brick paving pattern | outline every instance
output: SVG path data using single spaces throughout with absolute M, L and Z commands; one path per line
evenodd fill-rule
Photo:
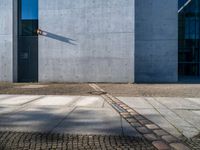
M 143 135 L 143 138 L 116 136 L 94 135 L 78 135 L 60 134 L 34 133 L 12 132 L 0 132 L 0 150 L 14 149 L 12 150 L 29 149 L 53 149 L 57 150 L 62 149 L 108 149 L 139 149 L 143 149 L 145 150 L 158 148 L 156 149 L 160 150 L 164 149 L 187 150 L 189 149 L 194 150 L 200 150 L 200 135 L 191 139 L 178 139 L 161 128 L 155 124 L 118 99 L 107 93 L 105 91 L 94 84 L 91 85 L 95 91 L 91 89 L 87 90 L 91 87 L 87 87 L 87 89 L 82 93 L 86 93 L 94 95 L 101 95 L 121 116 L 134 128 Z
M 0 132 L 0 150 L 48 150 L 82 150 L 126 150 L 130 149 L 135 150 L 153 150 L 155 149 L 150 143 L 145 140 L 141 138 L 120 136 L 113 136 L 91 135 L 77 135 L 61 134 L 51 133 L 53 134 L 38 133 L 34 133 L 12 132 Z
M 164 130 L 143 116 L 141 115 L 130 107 L 118 99 L 109 94 L 105 94 L 101 96 L 123 117 L 123 118 L 135 128 L 136 128 L 137 131 L 142 134 L 144 138 L 145 138 L 149 141 L 159 150 L 166 150 L 170 149 L 181 150 L 190 150 L 191 148 L 183 142 L 177 138 L 173 136 L 169 133 Z M 104 92 L 105 91 L 95 84 L 91 84 L 90 86 L 95 89 L 95 90 Z

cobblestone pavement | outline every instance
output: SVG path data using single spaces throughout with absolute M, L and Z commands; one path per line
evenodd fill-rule
M 156 124 L 146 118 L 124 103 L 115 97 L 109 94 L 105 94 L 101 96 L 116 110 L 116 111 L 140 133 L 146 140 L 151 141 L 152 145 L 153 145 L 159 150 L 166 150 L 170 149 L 181 150 L 187 150 L 191 149 L 191 147 L 176 137 L 172 135 L 168 132 L 161 128 Z M 105 92 L 104 90 L 97 85 L 95 84 L 91 84 L 89 85 L 97 91 L 100 91 Z
M 56 149 L 108 149 L 153 149 L 157 148 L 159 150 L 167 149 L 184 150 L 190 149 L 195 150 L 200 149 L 200 137 L 198 136 L 190 139 L 182 138 L 184 139 L 179 139 L 171 134 L 155 123 L 145 117 L 119 99 L 109 94 L 109 90 L 105 91 L 95 84 L 91 84 L 86 87 L 90 89 L 88 93 L 100 95 L 104 100 L 110 104 L 109 106 L 101 99 L 92 97 L 92 99 L 85 97 L 70 97 L 67 101 L 65 97 L 48 97 L 32 99 L 29 100 L 25 97 L 19 101 L 15 101 L 16 108 L 24 105 L 28 106 L 19 112 L 13 113 L 9 117 L 10 112 L 4 111 L 6 112 L 0 121 L 0 124 L 5 125 L 6 129 L 8 126 L 1 120 L 6 120 L 11 123 L 14 123 L 12 118 L 22 117 L 21 115 L 28 117 L 30 119 L 21 118 L 20 123 L 18 119 L 14 120 L 18 125 L 21 130 L 21 124 L 23 124 L 26 131 L 18 130 L 0 130 L 0 150 L 14 149 Z M 106 121 L 112 120 L 113 123 L 113 116 L 108 116 L 104 123 L 101 121 L 107 117 L 103 112 L 108 111 L 107 114 L 111 114 L 110 109 L 111 105 L 115 109 L 113 111 L 123 118 L 127 124 L 142 136 L 134 136 L 134 137 L 122 134 L 117 135 L 104 134 L 103 129 L 110 126 L 103 126 L 106 124 L 110 124 L 111 130 L 114 126 Z M 46 132 L 36 124 L 32 125 L 30 128 L 33 128 L 37 130 L 31 131 L 27 130 L 30 127 L 26 124 L 32 120 L 33 122 L 37 121 L 38 117 L 43 121 L 49 121 L 43 118 L 49 117 L 49 120 L 57 118 L 62 120 L 58 127 L 58 133 L 52 132 L 42 133 Z M 13 98 L 3 94 L 2 99 L 8 99 L 2 102 L 2 108 L 6 105 L 4 103 L 13 105 Z M 102 128 L 98 131 L 102 134 L 94 134 L 87 132 L 94 129 L 95 133 L 100 128 L 96 128 L 97 124 L 100 120 Z M 36 88 L 38 91 L 42 86 L 26 86 L 21 88 L 29 89 Z M 75 107 L 72 113 L 67 112 L 66 106 Z M 82 125 L 84 133 L 68 132 L 69 131 L 78 131 Z M 91 121 L 88 127 L 89 122 L 85 123 L 83 122 L 87 119 Z M 61 114 L 69 114 L 62 119 Z M 82 118 L 77 117 L 81 114 L 84 114 Z M 8 111 L 13 110 L 10 105 Z M 56 112 L 62 108 L 63 108 L 62 112 Z M 118 122 L 119 118 L 118 116 L 116 121 L 114 124 Z M 71 122 L 70 126 L 74 128 L 69 128 L 69 122 Z M 120 131 L 117 126 L 116 131 Z M 51 107 L 45 105 L 47 105 L 54 105 Z M 7 115 L 10 119 L 6 119 Z M 57 106 L 54 107 L 55 102 Z M 99 118 L 98 121 L 94 119 Z M 34 115 L 38 112 L 37 116 Z M 87 90 L 83 91 L 87 93 Z M 48 124 L 54 124 L 46 122 Z M 49 103 L 47 104 L 47 99 Z M 38 131 L 37 129 L 42 129 Z M 112 117 L 112 119 L 108 118 Z
M 14 149 L 12 150 L 31 149 L 53 149 L 57 150 L 62 149 L 98 149 L 137 149 L 154 149 L 153 145 L 147 140 L 146 140 L 111 107 L 101 96 L 56 96 L 24 95 L 0 95 L 0 150 L 7 150 Z
M 199 135 L 193 138 L 189 139 L 185 138 L 181 140 L 188 145 L 192 150 L 199 150 L 200 148 L 200 133 Z
M 124 150 L 128 149 L 137 150 L 153 150 L 155 149 L 150 143 L 143 139 L 133 137 L 123 136 L 113 136 L 91 135 L 80 135 L 58 134 L 32 133 L 14 132 L 0 132 L 0 149 L 3 150 L 52 150 L 63 150 L 67 149 L 72 150 L 105 150 Z

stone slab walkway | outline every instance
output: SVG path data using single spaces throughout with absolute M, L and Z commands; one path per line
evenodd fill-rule
M 108 93 L 106 93 L 101 96 L 117 111 L 117 112 L 139 132 L 142 136 L 153 144 L 157 149 L 162 150 L 168 149 L 183 150 L 188 150 L 191 148 L 192 150 L 192 147 L 191 146 L 186 144 L 187 143 L 180 140 L 180 139 L 171 134 L 167 131 L 149 119 L 143 115 L 139 113 L 133 108 L 129 106 L 122 101 L 120 99 L 113 96 Z M 95 84 L 90 84 L 91 87 L 97 91 L 106 92 L 102 88 Z M 199 145 L 196 146 L 199 148 Z
M 149 141 L 144 139 L 140 133 L 138 132 L 117 112 L 100 96 L 58 96 L 16 95 L 0 95 L 0 150 L 14 149 L 13 150 L 29 149 L 33 150 L 38 149 L 53 149 L 51 150 L 67 149 L 74 150 L 79 149 L 83 149 L 87 150 L 92 149 L 94 150 L 99 149 L 107 150 L 120 149 L 143 149 L 154 150 L 155 148 Z
M 179 138 L 183 136 L 188 138 L 192 138 L 200 133 L 200 98 L 184 98 L 162 97 L 119 97 L 120 100 L 135 110 L 139 113 L 143 115 L 147 118 L 161 127 L 173 135 Z
M 73 147 L 73 143 L 78 146 L 82 145 L 83 149 L 112 149 L 116 148 L 121 149 L 172 149 L 189 149 L 182 144 L 182 143 L 176 140 L 184 137 L 191 138 L 198 134 L 200 129 L 199 122 L 199 112 L 200 104 L 198 98 L 179 98 L 157 97 L 112 97 L 114 96 L 104 93 L 100 96 L 56 96 L 50 95 L 46 96 L 42 95 L 0 95 L 0 149 L 14 148 L 12 149 L 21 149 L 25 148 L 32 149 L 38 148 L 39 149 L 47 149 L 60 149 L 58 148 L 69 146 L 68 149 L 77 149 L 78 147 Z M 104 91 L 100 88 L 94 86 L 95 91 Z M 189 145 L 191 141 L 184 141 Z M 10 138 L 14 136 L 14 139 Z
M 104 99 L 98 96 L 48 96 L 14 95 L 0 95 L 0 130 L 3 131 L 26 132 L 50 132 L 57 133 L 78 134 L 111 135 L 140 136 L 118 113 L 107 104 Z

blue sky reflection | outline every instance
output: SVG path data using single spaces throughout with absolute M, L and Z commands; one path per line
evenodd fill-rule
M 38 19 L 38 0 L 22 0 L 22 13 L 21 13 L 23 21 L 24 20 L 31 20 Z

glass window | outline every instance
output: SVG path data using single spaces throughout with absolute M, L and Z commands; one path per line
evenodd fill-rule
M 22 20 L 21 23 L 22 27 L 21 25 L 22 29 L 21 30 L 22 33 L 20 33 L 24 36 L 37 36 L 38 22 L 37 20 Z
M 179 4 L 178 5 L 180 9 L 188 0 L 179 0 Z
M 184 0 L 179 0 L 179 8 L 181 4 L 182 5 L 185 5 L 184 6 L 182 10 L 179 13 L 179 75 L 182 76 L 196 76 L 200 77 L 200 38 L 199 40 L 200 34 L 200 12 L 199 14 L 200 6 L 200 2 L 199 0 L 185 1 L 185 4 L 184 4 Z M 188 2 L 190 3 L 186 3 L 186 2 Z
M 21 19 L 24 20 L 34 20 L 38 19 L 38 0 L 21 0 Z
M 19 3 L 20 1 L 19 13 L 21 14 L 19 20 L 19 36 L 37 36 L 38 22 L 38 0 L 20 0 Z

